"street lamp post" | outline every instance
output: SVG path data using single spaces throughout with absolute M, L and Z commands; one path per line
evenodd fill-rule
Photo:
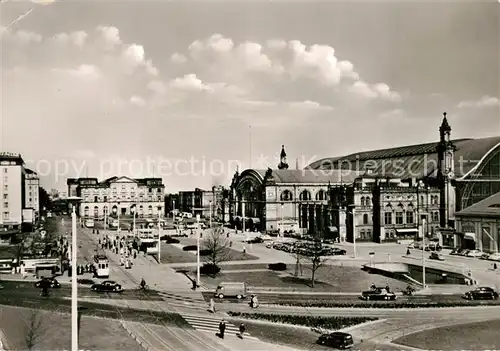
M 133 220 L 133 228 L 134 238 L 136 235 L 136 221 L 137 209 L 137 205 L 136 203 L 134 207 Z
M 72 218 L 72 295 L 71 300 L 72 322 L 72 351 L 78 351 L 78 295 L 77 290 L 78 288 L 77 281 L 77 229 L 76 210 L 74 205 L 73 207 Z
M 175 218 L 175 200 L 173 200 L 173 206 L 172 213 L 172 217 Z
M 352 205 L 352 208 L 351 213 L 353 217 L 353 223 L 352 227 L 353 231 L 353 258 L 356 258 L 357 256 L 356 243 L 356 216 L 355 205 Z
M 212 201 L 209 201 L 209 227 L 211 230 L 212 226 Z
M 422 232 L 422 285 L 424 289 L 426 286 L 426 271 L 425 248 L 426 244 L 425 241 L 425 237 L 426 219 L 424 218 L 420 219 L 420 206 L 424 204 L 420 204 L 419 194 L 419 190 L 423 182 L 419 181 L 416 184 L 417 207 L 417 233 L 420 233 L 420 220 L 422 223 L 421 222 Z
M 196 282 L 197 286 L 199 285 L 200 281 L 200 215 L 198 215 L 200 214 L 196 215 L 197 227 L 197 280 Z
M 120 227 L 120 213 L 121 211 L 120 206 L 120 202 L 116 203 L 118 204 L 117 209 L 117 218 L 118 224 L 117 233 L 119 234 L 121 232 Z
M 160 220 L 161 210 L 160 212 L 161 207 L 158 207 L 158 263 L 161 264 L 161 225 Z M 135 221 L 135 214 L 134 216 L 134 223 Z M 134 226 L 135 228 L 135 225 Z
M 283 234 L 284 228 L 284 224 L 283 211 L 284 205 L 282 202 L 280 207 L 281 213 L 280 212 L 281 217 L 281 226 L 279 234 L 281 239 L 282 240 L 283 240 L 284 232 Z

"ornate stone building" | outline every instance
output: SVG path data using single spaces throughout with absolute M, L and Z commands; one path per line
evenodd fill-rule
M 137 212 L 137 217 L 156 217 L 159 213 L 162 217 L 164 210 L 164 186 L 161 178 L 154 178 L 134 179 L 126 177 L 113 177 L 100 182 L 95 178 L 71 178 L 67 180 L 68 188 L 68 193 L 81 198 L 79 206 L 78 214 L 83 217 L 102 218 L 106 215 L 109 216 L 117 216 L 118 212 L 122 216 L 130 216 Z
M 236 172 L 232 180 L 230 196 L 230 222 L 237 227 L 242 228 L 244 219 L 246 228 L 252 229 L 271 231 L 277 230 L 280 223 L 293 222 L 300 227 L 300 231 L 312 233 L 328 231 L 332 224 L 331 212 L 329 208 L 328 193 L 330 185 L 343 184 L 351 184 L 360 173 L 355 171 L 344 172 L 340 170 L 326 171 L 288 169 L 284 147 L 282 147 L 280 164 L 277 169 L 258 170 L 254 169 L 247 169 L 240 173 Z

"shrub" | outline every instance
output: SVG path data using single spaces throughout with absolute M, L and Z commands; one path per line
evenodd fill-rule
M 197 246 L 195 245 L 186 245 L 188 246 L 184 246 L 183 249 L 185 251 L 195 251 L 197 250 Z
M 271 314 L 250 313 L 232 312 L 227 313 L 233 317 L 237 317 L 251 319 L 264 320 L 276 323 L 282 323 L 287 324 L 300 325 L 315 328 L 321 328 L 333 330 L 337 330 L 345 328 L 365 322 L 377 320 L 379 318 L 367 317 L 328 317 L 304 315 L 293 315 Z
M 178 239 L 170 237 L 171 236 L 167 236 L 166 240 L 165 238 L 167 244 L 178 244 L 180 241 Z
M 211 255 L 211 250 L 205 249 L 201 249 L 200 252 L 200 256 L 207 256 Z
M 201 274 L 210 275 L 215 275 L 219 273 L 221 269 L 221 268 L 216 265 L 208 263 L 206 263 L 200 268 L 200 272 Z
M 281 262 L 277 263 L 273 263 L 268 265 L 268 269 L 276 271 L 285 271 L 287 268 L 286 264 Z

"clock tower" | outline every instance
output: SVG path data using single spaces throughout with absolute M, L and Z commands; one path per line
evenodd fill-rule
M 451 184 L 451 180 L 454 179 L 454 154 L 455 148 L 451 140 L 451 128 L 447 119 L 447 115 L 446 111 L 443 115 L 443 119 L 439 129 L 440 135 L 440 140 L 437 147 L 438 159 L 437 179 L 440 192 L 439 214 L 440 220 L 440 227 L 445 228 L 449 226 L 450 219 L 454 217 L 455 207 L 455 190 Z

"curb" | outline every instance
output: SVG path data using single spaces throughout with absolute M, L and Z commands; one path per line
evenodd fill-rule
M 121 320 L 121 324 L 122 326 L 125 330 L 139 345 L 147 351 L 153 351 L 149 349 L 149 347 L 143 339 L 137 336 L 126 326 L 126 322 L 122 321 Z

